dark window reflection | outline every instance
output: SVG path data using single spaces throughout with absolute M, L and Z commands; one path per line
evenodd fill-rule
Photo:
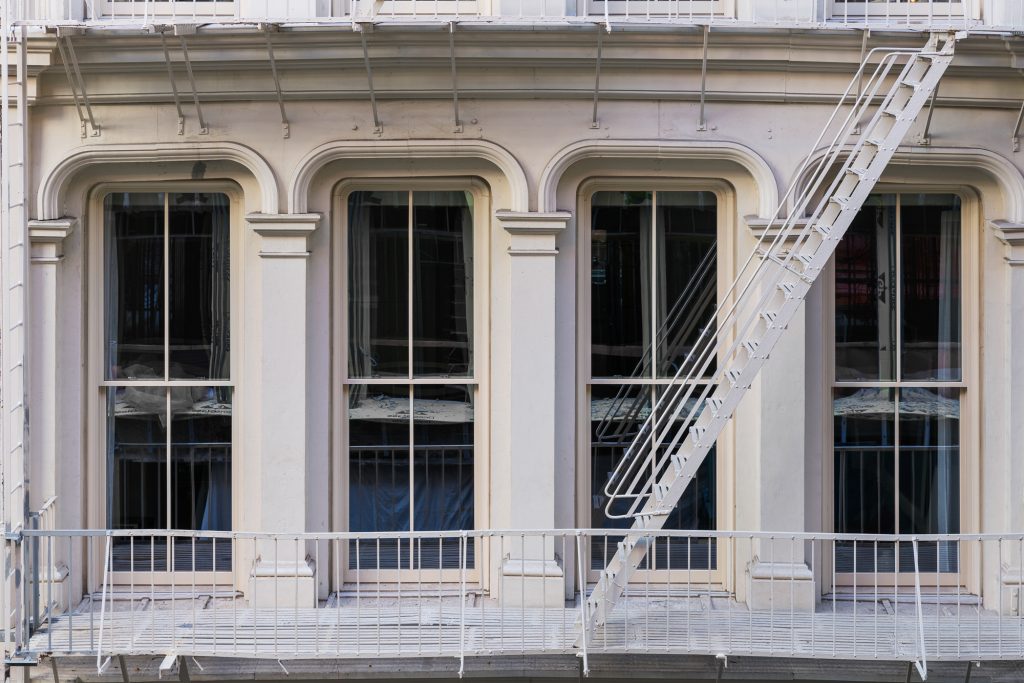
M 413 192 L 413 359 L 415 376 L 472 376 L 473 280 L 473 228 L 471 195 L 467 192 Z
M 648 192 L 596 192 L 592 198 L 591 237 L 591 374 L 596 377 L 628 377 L 650 375 L 649 363 L 642 363 L 645 349 L 650 347 L 651 281 L 651 248 L 652 194 Z
M 106 255 L 105 264 L 106 298 L 105 304 L 107 356 L 105 375 L 108 380 L 126 378 L 163 378 L 164 369 L 164 195 L 160 193 L 111 193 L 104 198 Z
M 835 446 L 834 450 L 835 528 L 838 533 L 889 534 L 936 534 L 959 533 L 959 389 L 921 388 L 888 389 L 870 388 L 836 388 L 833 402 Z M 837 545 L 837 570 L 842 571 L 914 571 L 911 544 L 845 542 Z M 924 571 L 957 571 L 958 555 L 955 543 L 921 542 L 917 567 Z M 895 427 L 899 423 L 898 443 Z
M 591 523 L 594 528 L 629 528 L 633 520 L 609 518 L 606 514 L 607 498 L 604 493 L 605 485 L 650 413 L 656 387 L 637 385 L 610 386 L 606 385 L 591 385 Z M 715 450 L 711 449 L 663 528 L 671 530 L 712 530 L 716 528 L 716 479 Z M 660 540 L 641 568 L 664 569 L 700 569 L 715 568 L 717 559 L 716 544 L 708 538 Z M 595 539 L 591 548 L 591 569 L 603 569 L 614 552 L 619 536 Z M 616 515 L 628 512 L 629 501 L 615 503 Z M 651 470 L 647 475 L 660 474 Z
M 961 289 L 961 210 L 959 198 L 953 195 L 901 195 L 902 309 L 902 364 L 903 380 L 959 380 L 961 376 L 960 342 L 961 338 L 960 309 Z
M 175 193 L 169 195 L 169 329 L 170 379 L 202 378 L 225 379 L 229 377 L 230 351 L 230 263 L 229 242 L 230 234 L 228 197 L 217 193 Z
M 425 385 L 409 386 L 353 385 L 350 389 L 349 414 L 350 445 L 349 528 L 357 532 L 396 531 L 450 531 L 474 528 L 474 412 L 471 385 Z M 459 539 L 425 539 L 421 541 L 382 540 L 351 542 L 349 564 L 351 569 L 458 568 L 461 548 Z M 467 549 L 467 561 L 473 565 L 473 543 Z
M 835 259 L 835 351 L 837 380 L 895 380 L 896 364 L 896 200 L 895 195 L 871 196 L 859 212 L 837 248 Z
M 409 367 L 409 299 L 408 295 L 409 245 L 409 217 L 408 192 L 394 191 L 362 191 L 351 193 L 348 204 L 349 358 L 349 373 L 350 377 L 407 376 Z
M 658 192 L 656 225 L 659 241 L 657 315 L 656 345 L 658 352 L 658 375 L 672 378 L 678 372 L 714 314 L 717 303 L 717 210 L 715 194 L 708 192 Z M 713 361 L 700 375 L 706 376 L 714 373 L 715 365 Z M 686 372 L 699 368 L 685 367 Z
M 669 377 L 676 375 L 712 315 L 717 302 L 717 274 L 716 251 L 717 211 L 715 194 L 708 192 L 635 192 L 601 191 L 592 196 L 591 239 L 591 364 L 593 377 L 650 377 L 652 353 L 656 354 L 658 375 Z M 704 374 L 714 371 L 713 363 Z

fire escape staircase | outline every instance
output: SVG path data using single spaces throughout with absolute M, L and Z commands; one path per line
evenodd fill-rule
M 609 478 L 605 488 L 607 517 L 634 520 L 586 601 L 583 611 L 583 639 L 592 628 L 603 626 L 634 572 L 642 567 L 655 538 L 643 532 L 661 529 L 799 308 L 812 285 L 830 260 L 842 237 L 931 96 L 952 59 L 958 34 L 932 34 L 923 49 L 877 48 L 868 53 L 796 176 L 808 181 L 790 188 L 729 290 L 725 293 L 693 348 L 653 408 Z M 789 214 L 779 219 L 788 203 Z M 822 142 L 834 135 L 823 149 Z

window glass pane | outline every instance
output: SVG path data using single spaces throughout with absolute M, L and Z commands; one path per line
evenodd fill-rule
M 408 293 L 409 243 L 408 192 L 367 191 L 352 193 L 349 198 L 348 212 L 349 310 L 349 377 L 408 376 L 409 297 Z
M 894 380 L 896 370 L 896 200 L 895 195 L 873 195 L 866 201 L 837 247 L 835 258 L 835 374 L 838 381 Z
M 834 528 L 837 533 L 883 534 L 896 532 L 895 495 L 895 409 L 894 390 L 877 388 L 845 388 L 833 390 L 834 436 Z M 836 570 L 843 572 L 893 571 L 894 566 L 893 547 L 889 544 L 838 542 L 836 549 Z
M 903 380 L 959 380 L 961 376 L 960 344 L 961 340 L 960 310 L 961 210 L 959 198 L 953 195 L 918 195 L 901 195 L 902 311 L 902 347 L 901 351 Z
M 171 379 L 228 379 L 230 367 L 230 256 L 229 203 L 226 195 L 218 193 L 173 193 L 168 196 L 169 212 L 168 243 L 169 256 L 168 305 L 170 375 Z
M 594 528 L 629 528 L 633 520 L 609 518 L 606 513 L 607 498 L 604 487 L 650 413 L 654 387 L 633 385 L 612 386 L 606 385 L 591 385 L 591 523 Z M 669 530 L 678 529 L 708 530 L 716 528 L 716 476 L 715 452 L 713 448 L 700 466 L 694 479 L 687 488 L 664 527 Z M 716 566 L 716 546 L 707 539 L 695 538 L 691 540 L 682 539 L 658 543 L 640 568 L 667 569 L 704 569 Z M 603 569 L 614 553 L 619 536 L 597 537 L 591 546 L 591 569 Z M 629 511 L 629 500 L 615 503 L 615 513 L 620 514 Z M 655 475 L 653 470 L 643 476 Z
M 652 194 L 648 192 L 623 192 L 601 191 L 592 196 L 591 277 L 591 363 L 593 377 L 635 377 L 649 375 L 649 359 L 645 362 L 645 351 L 650 348 L 651 282 L 651 214 Z
M 414 481 L 413 530 L 419 531 L 474 529 L 474 420 L 473 387 L 464 385 L 445 386 L 419 385 L 414 387 Z M 459 566 L 460 540 L 455 538 L 423 543 L 417 550 L 415 564 L 416 568 L 454 568 Z M 468 561 L 472 561 L 472 544 L 468 549 Z
M 171 387 L 170 391 L 171 401 L 171 528 L 207 531 L 225 531 L 231 529 L 232 390 L 226 387 Z M 211 539 L 197 539 L 193 547 L 191 539 L 182 539 L 174 545 L 174 569 L 179 570 L 193 570 L 208 571 L 214 568 Z M 217 546 L 216 570 L 231 569 L 230 541 L 222 541 Z
M 349 529 L 354 532 L 395 531 L 410 531 L 410 390 L 408 386 L 384 385 L 351 385 L 349 389 Z M 404 559 L 401 566 L 409 566 L 408 554 L 395 541 L 351 541 L 349 563 L 351 569 L 398 568 L 400 556 Z
M 166 529 L 167 479 L 166 389 L 162 387 L 142 387 L 130 386 L 111 389 L 107 395 L 107 516 L 110 529 Z M 146 536 L 132 539 L 118 538 L 113 551 L 115 569 L 166 570 L 167 542 L 165 537 L 153 538 Z
M 712 319 L 717 302 L 717 273 L 716 250 L 717 235 L 716 196 L 710 192 L 658 192 L 656 218 L 658 239 L 657 346 L 658 374 L 669 378 L 676 374 L 700 337 L 705 325 Z M 713 361 L 703 374 L 712 374 L 715 368 Z
M 104 198 L 105 224 L 105 303 L 106 379 L 143 379 L 164 378 L 164 195 L 160 193 L 111 193 Z
M 413 199 L 413 372 L 415 376 L 472 376 L 473 286 L 473 236 L 472 197 L 468 192 L 454 191 L 414 192 Z

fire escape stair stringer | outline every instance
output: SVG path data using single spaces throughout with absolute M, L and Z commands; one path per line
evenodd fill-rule
M 717 374 L 719 383 L 703 401 L 699 410 L 691 412 L 695 419 L 671 423 L 670 435 L 659 435 L 658 447 L 669 441 L 667 466 L 653 469 L 654 474 L 641 484 L 642 490 L 609 495 L 608 512 L 611 518 L 615 503 L 634 501 L 630 515 L 634 520 L 587 599 L 582 618 L 585 633 L 604 625 L 634 572 L 640 568 L 655 538 L 641 532 L 661 530 L 704 460 L 804 300 L 810 288 L 830 260 L 844 234 L 919 115 L 952 60 L 955 43 L 962 36 L 933 34 L 922 50 L 912 52 L 852 151 L 826 192 L 809 222 L 793 231 L 799 233 L 793 248 L 776 239 L 770 248 L 755 256 L 762 264 L 754 274 L 753 286 L 743 288 L 741 297 L 761 298 L 753 321 L 737 339 L 736 329 L 712 331 L 719 347 L 732 345 Z M 625 458 L 652 458 L 642 443 L 658 432 L 639 433 Z M 784 226 L 796 226 L 807 204 L 807 200 L 797 201 Z M 843 145 L 842 130 L 833 145 Z M 578 644 L 589 638 L 582 632 Z M 679 376 L 673 382 L 678 391 Z

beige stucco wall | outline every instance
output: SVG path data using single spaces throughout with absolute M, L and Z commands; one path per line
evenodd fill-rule
M 63 245 L 53 316 L 58 358 L 55 458 L 61 527 L 103 526 L 102 459 L 95 446 L 99 424 L 88 408 L 99 394 L 90 379 L 89 306 L 95 304 L 95 266 L 88 249 L 100 233 L 88 199 L 99 183 L 224 181 L 237 188 L 234 333 L 236 361 L 236 529 L 257 530 L 267 515 L 262 467 L 278 455 L 263 448 L 261 437 L 279 416 L 266 413 L 261 363 L 268 326 L 262 300 L 261 238 L 243 218 L 249 213 L 322 215 L 309 237 L 304 291 L 306 331 L 294 347 L 306 360 L 304 530 L 339 530 L 337 387 L 331 366 L 338 269 L 339 220 L 332 197 L 340 183 L 360 178 L 476 178 L 488 188 L 488 346 L 479 378 L 487 393 L 487 448 L 475 456 L 490 481 L 478 524 L 494 528 L 517 527 L 520 511 L 537 504 L 507 485 L 520 456 L 510 449 L 518 413 L 511 400 L 510 359 L 518 336 L 539 333 L 531 320 L 513 319 L 510 237 L 492 211 L 570 212 L 557 241 L 553 291 L 536 292 L 538 305 L 553 306 L 554 419 L 544 434 L 555 496 L 549 527 L 587 526 L 587 505 L 575 473 L 579 456 L 577 406 L 579 186 L 591 178 L 702 178 L 727 186 L 725 271 L 744 259 L 755 239 L 746 217 L 767 219 L 790 183 L 861 56 L 859 32 L 711 32 L 705 130 L 699 132 L 700 34 L 692 30 L 615 32 L 604 37 L 597 126 L 592 127 L 595 73 L 594 30 L 503 31 L 460 29 L 456 39 L 461 133 L 455 133 L 447 32 L 391 28 L 370 35 L 371 59 L 383 133 L 375 135 L 359 41 L 349 31 L 295 30 L 274 36 L 290 131 L 284 139 L 261 36 L 249 32 L 189 39 L 209 134 L 201 136 L 187 96 L 185 134 L 179 135 L 159 45 L 152 36 L 75 38 L 101 134 L 83 139 L 62 68 L 56 67 L 52 41 L 42 37 L 32 44 L 36 96 L 31 114 L 33 219 L 78 218 L 78 225 Z M 964 531 L 1024 529 L 1024 468 L 1016 454 L 1024 372 L 1016 358 L 1024 275 L 990 221 L 1024 222 L 1024 156 L 1012 148 L 1024 39 L 980 36 L 966 40 L 942 85 L 927 146 L 916 144 L 922 121 L 881 181 L 892 186 L 946 188 L 975 196 L 973 261 L 968 270 L 976 370 L 971 377 L 973 474 L 963 483 L 974 510 L 964 518 Z M 827 327 L 819 285 L 742 406 L 726 439 L 724 523 L 733 529 L 828 530 L 822 469 L 824 413 L 822 337 Z M 872 35 L 869 45 L 922 43 L 923 35 Z M 733 560 L 734 584 L 742 594 L 747 554 Z

